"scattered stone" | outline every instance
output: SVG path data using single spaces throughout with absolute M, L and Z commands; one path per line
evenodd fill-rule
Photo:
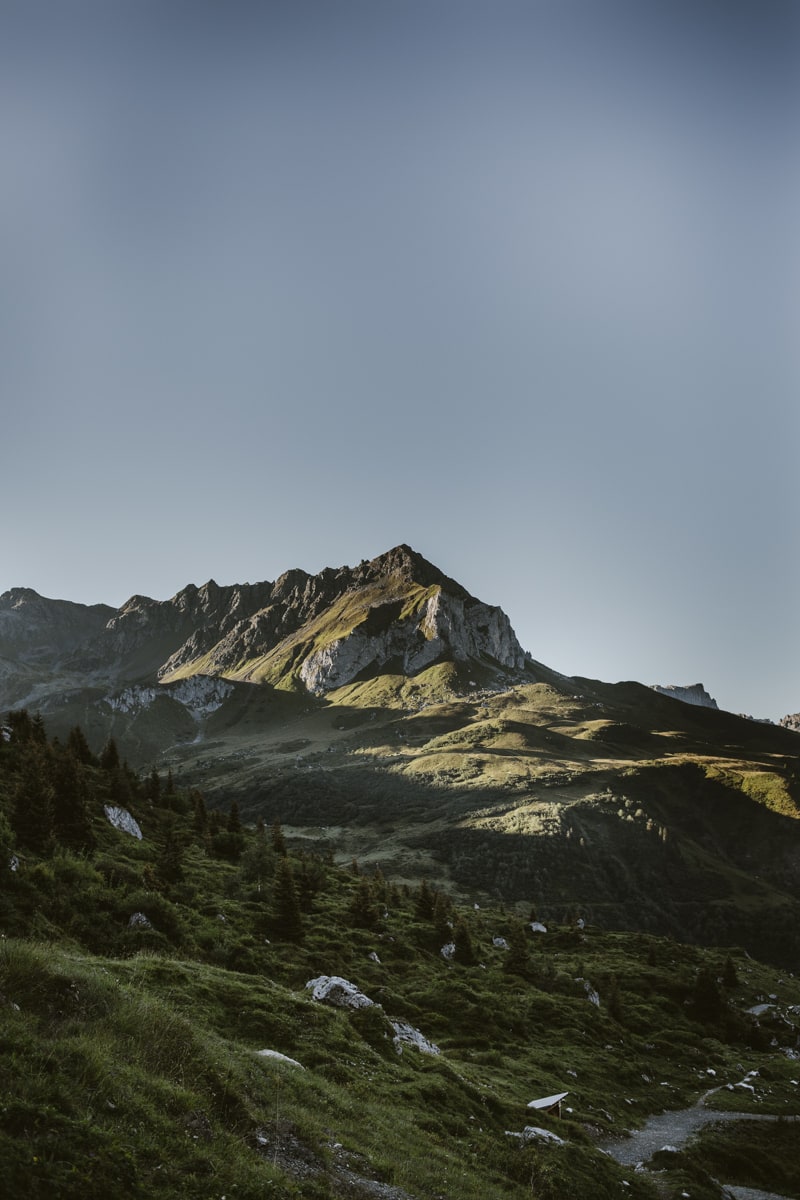
M 334 976 L 321 976 L 306 982 L 305 989 L 312 989 L 312 998 L 319 1001 L 326 1002 L 338 1007 L 358 1009 L 371 1006 L 375 1003 L 370 999 L 353 984 L 342 977 Z
M 523 1144 L 535 1139 L 548 1141 L 558 1145 L 564 1145 L 566 1141 L 551 1131 L 541 1127 L 531 1126 L 525 1126 L 521 1134 L 512 1136 L 521 1136 Z
M 128 923 L 128 928 L 139 929 L 151 929 L 152 925 L 148 917 L 142 911 L 136 911 L 130 917 Z
M 257 1056 L 265 1058 L 283 1063 L 300 1068 L 302 1070 L 306 1069 L 298 1061 L 279 1052 L 269 1049 L 263 1049 L 256 1052 Z
M 381 961 L 377 953 L 373 951 L 368 954 L 368 958 L 372 961 L 380 965 Z
M 411 1045 L 422 1053 L 438 1056 L 441 1052 L 438 1046 L 431 1042 L 418 1030 L 405 1021 L 390 1021 L 395 1033 L 393 1041 L 398 1054 L 402 1053 L 403 1045 Z
M 441 956 L 447 960 L 452 960 L 455 952 L 455 942 L 449 942 L 440 949 Z
M 536 921 L 529 923 L 530 930 L 535 933 L 541 933 L 546 934 L 547 930 L 546 926 L 540 922 Z
M 509 944 L 505 938 L 501 937 L 493 937 L 492 942 L 493 946 L 499 949 L 508 950 L 509 948 Z
M 583 985 L 587 1000 L 598 1008 L 600 1007 L 600 997 L 598 991 L 592 986 L 590 982 L 582 977 L 577 977 L 575 981 Z

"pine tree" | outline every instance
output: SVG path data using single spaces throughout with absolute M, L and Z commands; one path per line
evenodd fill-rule
M 474 965 L 476 960 L 471 937 L 469 930 L 463 919 L 459 918 L 456 922 L 453 932 L 454 951 L 453 958 L 455 962 L 465 966 Z
M 68 750 L 80 764 L 85 766 L 92 765 L 96 765 L 96 760 L 90 749 L 87 740 L 81 727 L 77 724 L 69 733 L 66 746 Z
M 60 749 L 54 753 L 53 776 L 53 798 L 52 807 L 54 835 L 60 844 L 79 851 L 91 851 L 97 845 L 88 810 L 88 795 L 84 768 L 70 749 Z
M 528 941 L 524 929 L 520 926 L 515 924 L 510 931 L 508 937 L 508 947 L 503 964 L 503 970 L 508 974 L 514 974 L 524 978 L 528 976 L 530 969 L 530 961 Z
M 241 859 L 240 871 L 244 881 L 255 884 L 257 892 L 260 893 L 273 872 L 275 856 L 267 841 L 263 820 L 259 820 L 252 842 L 246 849 Z
M 444 893 L 436 891 L 431 916 L 434 927 L 434 935 L 437 945 L 441 947 L 452 940 L 452 930 L 450 921 L 451 905 L 449 899 Z
M 616 975 L 612 975 L 609 983 L 609 987 L 606 999 L 606 1006 L 609 1016 L 618 1023 L 622 1023 L 623 1019 L 623 1012 L 619 984 Z
M 226 826 L 227 832 L 233 834 L 242 834 L 242 827 L 239 812 L 239 807 L 237 801 L 233 800 L 230 806 L 228 818 Z
M 287 851 L 287 847 L 279 818 L 276 817 L 273 824 L 271 836 L 273 849 L 278 854 L 285 858 Z
M 174 818 L 170 818 L 166 826 L 164 842 L 156 866 L 157 877 L 167 885 L 181 882 L 183 878 L 183 848 L 177 828 L 177 824 Z
M 204 799 L 202 794 L 198 789 L 193 789 L 190 795 L 193 811 L 193 824 L 195 832 L 202 837 L 208 831 L 208 815 Z
M 288 940 L 299 940 L 303 934 L 302 920 L 292 868 L 287 858 L 280 857 L 275 877 L 274 894 L 275 928 L 278 935 Z
M 739 981 L 735 965 L 730 955 L 726 957 L 722 975 L 722 982 L 725 988 L 730 991 L 738 987 Z
M 114 737 L 110 735 L 101 753 L 99 762 L 102 769 L 109 772 L 115 771 L 119 769 L 121 765 L 118 749 Z
M 53 828 L 53 803 L 54 791 L 51 778 L 52 768 L 49 749 L 37 739 L 28 742 L 24 747 L 20 762 L 18 778 L 14 792 L 11 823 L 19 846 L 41 854 L 48 853 L 52 846 Z
M 355 890 L 349 908 L 350 917 L 353 924 L 363 928 L 372 929 L 377 926 L 379 919 L 373 888 L 369 880 L 362 876 Z
M 157 770 L 154 766 L 147 781 L 146 790 L 146 795 L 153 805 L 158 806 L 161 800 L 161 780 Z
M 713 1024 L 721 1020 L 725 1007 L 725 1002 L 715 975 L 707 967 L 702 967 L 698 970 L 695 980 L 691 1000 L 691 1007 L 694 1015 L 700 1022 Z
M 15 847 L 15 834 L 4 814 L 0 811 L 0 867 L 4 872 L 9 864 Z
M 435 897 L 427 879 L 423 879 L 417 891 L 414 914 L 417 920 L 430 920 L 432 916 Z

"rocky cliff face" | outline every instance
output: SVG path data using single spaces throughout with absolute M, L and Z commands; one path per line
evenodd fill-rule
M 652 689 L 664 695 L 695 705 L 717 709 L 718 707 L 715 699 L 710 696 L 701 683 L 691 685 L 682 686 L 676 685 L 651 685 Z
M 87 606 L 66 601 L 49 599 L 28 588 L 14 588 L 0 595 L 0 654 L 9 659 L 24 658 L 28 666 L 39 660 L 46 662 L 75 648 L 100 631 L 116 611 L 109 606 L 101 605 Z
M 308 690 L 318 695 L 350 682 L 369 668 L 379 669 L 394 662 L 399 673 L 412 676 L 441 659 L 463 661 L 489 659 L 506 668 L 523 670 L 526 659 L 505 614 L 499 609 L 451 595 L 438 588 L 404 619 L 392 620 L 383 631 L 372 629 L 379 622 L 380 607 L 370 608 L 363 623 L 346 635 L 309 654 L 300 667 L 299 676 Z
M 219 587 L 213 580 L 200 587 L 190 585 L 166 602 L 135 595 L 118 610 L 47 600 L 23 588 L 0 597 L 0 706 L 24 702 L 32 664 L 36 665 L 39 702 L 49 674 L 55 692 L 92 686 L 113 690 L 203 676 L 226 676 L 237 679 L 303 686 L 318 696 L 355 679 L 361 672 L 386 667 L 411 675 L 440 660 L 479 661 L 506 669 L 524 669 L 526 658 L 503 611 L 483 604 L 409 547 L 401 546 L 357 567 L 328 568 L 315 575 L 293 569 L 272 582 Z

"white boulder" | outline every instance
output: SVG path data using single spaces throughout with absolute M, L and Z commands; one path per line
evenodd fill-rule
M 137 822 L 126 809 L 117 806 L 105 805 L 104 808 L 105 814 L 110 823 L 116 828 L 121 831 L 129 834 L 142 841 L 142 832 Z
M 334 976 L 321 976 L 307 982 L 304 988 L 312 990 L 312 998 L 316 1000 L 326 1002 L 338 1007 L 357 1009 L 371 1006 L 375 1003 L 362 992 L 353 984 L 342 977 Z
M 431 1042 L 418 1030 L 406 1022 L 392 1020 L 391 1025 L 395 1032 L 393 1042 L 398 1053 L 402 1053 L 403 1045 L 411 1045 L 422 1053 L 438 1056 L 441 1052 L 438 1046 Z
M 302 1070 L 306 1069 L 296 1060 L 272 1049 L 263 1049 L 256 1052 L 257 1056 L 282 1063 L 297 1067 Z

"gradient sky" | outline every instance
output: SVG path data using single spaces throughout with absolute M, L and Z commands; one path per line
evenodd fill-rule
M 492 0 L 246 3 L 0 2 L 0 500 L 3 530 L 0 587 L 29 586 L 48 596 L 119 605 L 134 591 L 165 599 L 187 583 L 271 580 L 287 568 L 353 564 L 405 541 L 509 616 L 526 650 L 558 670 L 612 680 L 705 684 L 723 707 L 775 718 L 800 708 L 798 515 L 800 240 L 800 5 L 759 0 Z

